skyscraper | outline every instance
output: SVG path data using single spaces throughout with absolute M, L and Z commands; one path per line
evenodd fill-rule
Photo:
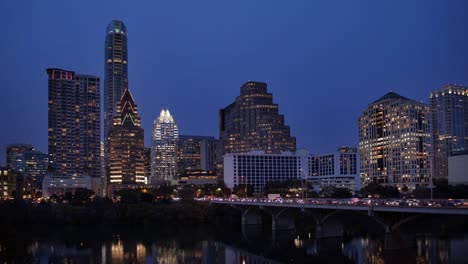
M 431 175 L 431 134 L 429 122 L 429 105 L 409 99 L 395 93 L 390 92 L 370 104 L 359 118 L 359 149 L 361 160 L 360 164 L 361 170 L 361 181 L 364 186 L 370 183 L 375 183 L 400 187 L 406 186 L 412 188 L 429 184 Z
M 223 149 L 223 154 L 247 152 L 258 150 L 262 150 L 268 153 L 278 153 L 296 150 L 296 139 L 290 135 L 290 128 L 284 124 L 284 116 L 279 113 L 278 105 L 273 103 L 273 97 L 271 93 L 267 93 L 267 83 L 249 81 L 240 87 L 241 93 L 234 102 L 225 108 L 220 110 L 220 139 Z
M 143 184 L 145 180 L 144 147 L 144 131 L 141 127 L 141 120 L 139 115 L 137 106 L 128 88 L 123 94 L 120 102 L 117 106 L 117 112 L 115 116 L 113 125 L 108 134 L 109 150 L 108 184 Z
M 117 112 L 117 104 L 119 103 L 123 93 L 128 87 L 128 61 L 127 38 L 127 33 L 126 28 L 123 22 L 118 20 L 114 20 L 108 24 L 106 31 L 105 46 L 105 68 L 104 91 L 104 137 L 106 138 L 109 131 L 113 124 L 113 119 Z
M 151 155 L 152 165 L 152 183 L 159 180 L 164 181 L 171 181 L 176 179 L 177 171 L 177 152 L 178 128 L 176 123 L 169 110 L 161 110 L 159 117 L 154 122 L 152 137 L 152 151 Z
M 440 90 L 432 92 L 430 96 L 434 149 L 434 177 L 448 177 L 448 157 L 458 152 L 468 151 L 468 87 L 457 85 L 446 85 Z
M 75 75 L 76 72 L 53 68 L 47 69 L 49 90 L 48 113 L 48 142 L 50 166 L 54 174 L 58 176 L 62 176 L 85 175 L 97 178 L 101 176 L 100 168 L 100 77 L 85 75 Z
M 19 154 L 26 152 L 30 152 L 34 150 L 33 146 L 29 144 L 8 144 L 6 148 L 6 167 L 8 168 L 12 168 L 12 164 L 14 161 L 16 155 Z

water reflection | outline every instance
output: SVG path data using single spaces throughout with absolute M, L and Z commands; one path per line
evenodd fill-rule
M 292 232 L 277 234 L 266 232 L 258 232 L 251 242 L 245 238 L 246 234 L 235 230 L 231 233 L 223 231 L 190 233 L 177 231 L 162 234 L 157 231 L 97 231 L 68 231 L 57 230 L 37 235 L 19 235 L 15 238 L 0 239 L 0 263 L 159 263 L 163 264 L 182 263 L 224 263 L 228 264 L 259 263 L 397 263 L 467 263 L 466 254 L 468 247 L 468 233 L 456 234 L 406 233 L 393 233 L 389 235 L 372 236 L 368 235 L 349 238 L 338 237 L 316 238 L 310 233 L 299 234 Z

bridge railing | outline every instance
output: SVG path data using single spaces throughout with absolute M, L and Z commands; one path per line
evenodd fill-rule
M 410 207 L 433 208 L 468 208 L 468 199 L 438 199 L 434 200 L 422 199 L 385 199 L 367 198 L 359 199 L 361 198 L 340 199 L 318 198 L 310 198 L 306 199 L 292 198 L 270 199 L 264 198 L 196 198 L 200 200 L 216 202 L 237 203 L 247 203 L 270 204 L 285 204 L 308 205 L 317 205 L 362 206 L 366 206 L 373 207 L 377 206 L 386 207 Z

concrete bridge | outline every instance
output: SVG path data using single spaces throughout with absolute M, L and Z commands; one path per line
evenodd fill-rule
M 367 204 L 363 204 L 362 201 L 323 199 L 277 199 L 273 200 L 257 198 L 217 198 L 209 200 L 211 204 L 227 205 L 240 211 L 242 216 L 242 226 L 262 225 L 262 212 L 271 217 L 272 231 L 295 229 L 295 217 L 300 213 L 308 213 L 313 216 L 316 228 L 316 233 L 320 235 L 322 233 L 322 228 L 327 221 L 334 216 L 342 212 L 350 211 L 367 216 L 384 228 L 385 232 L 389 233 L 406 223 L 420 217 L 426 217 L 429 215 L 449 215 L 468 216 L 468 206 L 463 204 L 460 206 L 448 205 L 443 201 L 434 201 L 424 206 L 420 206 L 412 204 L 402 205 L 387 205 L 384 200 L 366 200 Z M 330 232 L 340 236 L 340 229 L 335 232 Z

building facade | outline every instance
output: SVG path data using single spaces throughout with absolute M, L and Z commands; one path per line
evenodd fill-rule
M 78 75 L 71 71 L 53 68 L 47 69 L 49 90 L 48 113 L 48 137 L 49 159 L 52 173 L 58 176 L 67 176 L 86 175 L 97 178 L 101 177 L 100 163 L 100 81 L 99 77 L 86 75 Z
M 448 157 L 459 152 L 468 151 L 468 87 L 457 85 L 448 85 L 437 91 L 433 91 L 430 96 L 430 101 L 432 120 L 433 143 L 434 149 L 434 177 L 442 177 L 446 178 L 449 174 L 448 167 Z
M 106 28 L 105 49 L 105 67 L 104 90 L 104 136 L 107 137 L 107 134 L 113 125 L 113 121 L 114 117 L 117 113 L 117 104 L 119 103 L 124 91 L 128 89 L 128 58 L 127 35 L 126 27 L 122 21 L 116 20 L 111 21 Z
M 48 173 L 49 159 L 49 155 L 38 151 L 33 151 L 29 152 L 25 152 L 14 155 L 13 161 L 11 165 L 11 169 L 15 170 L 23 175 L 33 187 L 39 187 L 40 184 L 45 175 Z
M 266 183 L 273 181 L 285 181 L 295 179 L 303 179 L 306 177 L 304 173 L 307 169 L 308 159 L 308 152 L 301 152 L 297 153 L 289 152 L 285 152 L 278 154 L 267 154 L 263 151 L 254 151 L 246 153 L 230 153 L 223 156 L 224 160 L 224 181 L 227 187 L 232 189 L 236 186 L 241 185 L 252 185 L 254 193 L 263 194 Z
M 198 136 L 180 135 L 177 142 L 177 162 L 178 174 L 183 175 L 192 170 L 215 170 L 216 166 L 216 161 L 217 141 L 214 137 L 206 136 Z
M 448 183 L 451 185 L 456 185 L 463 184 L 468 185 L 468 152 L 459 152 L 459 153 L 452 155 L 448 157 Z
M 233 188 L 238 185 L 252 185 L 255 193 L 263 193 L 264 185 L 270 181 L 281 181 L 305 179 L 313 185 L 315 191 L 319 191 L 324 186 L 333 186 L 339 188 L 346 188 L 353 192 L 360 190 L 359 165 L 359 155 L 356 148 L 345 147 L 341 147 L 335 152 L 330 154 L 316 155 L 310 155 L 308 151 L 304 150 L 299 150 L 295 152 L 285 152 L 278 154 L 267 154 L 262 151 L 257 151 L 246 153 L 232 153 L 224 155 L 224 180 L 228 188 Z
M 120 102 L 117 106 L 117 112 L 115 116 L 113 125 L 108 134 L 109 150 L 109 164 L 107 169 L 108 173 L 108 185 L 121 184 L 144 184 L 145 180 L 144 147 L 144 131 L 141 127 L 141 120 L 138 114 L 138 108 L 128 88 L 123 94 Z
M 158 117 L 154 122 L 152 137 L 152 149 L 151 156 L 152 166 L 151 168 L 152 182 L 161 181 L 172 181 L 177 179 L 177 143 L 179 135 L 177 124 L 169 111 L 163 109 Z
M 25 152 L 30 152 L 34 150 L 33 146 L 29 144 L 8 144 L 6 148 L 6 166 L 7 168 L 11 168 L 12 167 L 12 163 L 15 162 L 15 157 L 17 157 L 19 153 L 20 154 L 21 154 Z
M 364 186 L 371 183 L 396 186 L 400 188 L 404 186 L 411 188 L 428 185 L 430 181 L 432 170 L 431 158 L 432 144 L 429 110 L 429 105 L 409 99 L 395 93 L 391 92 L 371 103 L 359 118 L 359 145 L 361 176 L 361 182 Z
M 247 81 L 240 89 L 241 93 L 234 102 L 225 108 L 220 110 L 220 139 L 223 150 L 223 154 L 230 153 L 241 153 L 260 150 L 266 153 L 278 153 L 292 151 L 296 151 L 296 139 L 290 135 L 290 128 L 284 124 L 284 116 L 279 113 L 278 105 L 273 103 L 273 98 L 272 94 L 267 92 L 267 83 L 259 82 Z
M 6 167 L 0 167 L 0 196 L 2 199 L 13 198 L 14 198 L 14 191 L 16 191 L 16 173 L 12 171 Z
M 309 156 L 308 165 L 308 180 L 314 187 L 314 191 L 319 191 L 322 186 L 333 186 L 339 188 L 346 188 L 354 192 L 360 189 L 359 156 L 357 148 L 347 147 L 340 147 L 337 152 L 329 154 L 319 155 L 313 155 Z

